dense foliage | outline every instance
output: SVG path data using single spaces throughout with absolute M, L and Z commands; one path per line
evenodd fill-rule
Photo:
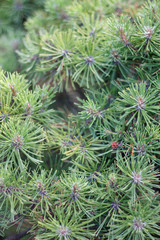
M 159 62 L 160 56 L 160 2 L 155 0 L 140 1 L 132 0 L 45 0 L 2 0 L 0 4 L 0 46 L 2 50 L 0 54 L 0 65 L 4 68 L 0 70 L 0 227 L 0 233 L 2 239 L 69 240 L 155 240 L 160 238 L 159 224 L 160 220 L 159 191 L 160 139 L 160 72 Z

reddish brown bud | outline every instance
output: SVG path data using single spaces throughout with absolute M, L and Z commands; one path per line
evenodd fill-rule
M 119 144 L 117 141 L 113 141 L 115 142 L 112 142 L 111 147 L 112 145 L 112 149 L 118 149 L 116 148 L 120 145 Z

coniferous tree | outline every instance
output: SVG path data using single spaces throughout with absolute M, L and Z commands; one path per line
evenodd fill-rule
M 160 137 L 160 99 L 159 68 L 160 4 L 158 0 L 136 1 L 114 0 L 110 1 L 102 0 L 76 0 L 72 1 L 56 0 L 37 1 L 23 0 L 8 0 L 1 3 L 2 8 L 0 31 L 3 35 L 0 40 L 8 37 L 11 42 L 14 35 L 21 45 L 15 47 L 16 52 L 11 51 L 9 62 L 1 55 L 3 68 L 12 71 L 18 69 L 20 73 L 8 73 L 1 69 L 0 74 L 0 233 L 3 239 L 23 239 L 98 240 L 102 239 L 117 240 L 158 240 L 160 236 L 159 225 L 160 220 L 159 191 Z M 15 27 L 19 28 L 17 34 L 12 34 Z M 14 58 L 19 59 L 19 63 L 15 62 Z M 11 236 L 12 227 L 15 235 Z

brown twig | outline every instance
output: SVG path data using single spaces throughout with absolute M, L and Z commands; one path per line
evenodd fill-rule
M 29 228 L 25 230 L 24 231 L 17 234 L 15 234 L 4 239 L 7 240 L 19 240 L 23 237 L 28 234 L 28 233 L 31 228 Z

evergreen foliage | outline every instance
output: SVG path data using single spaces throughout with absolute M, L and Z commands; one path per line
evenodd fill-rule
M 4 240 L 10 239 L 12 228 L 15 235 L 13 239 L 51 240 L 55 239 L 66 240 L 155 240 L 160 238 L 159 224 L 160 220 L 159 190 L 160 140 L 160 71 L 159 67 L 160 49 L 160 5 L 159 1 L 114 0 L 76 0 L 72 1 L 56 0 L 37 1 L 25 0 L 3 0 L 0 4 L 0 34 L 0 47 L 5 51 L 0 54 L 0 63 L 4 70 L 0 69 L 0 234 Z M 12 46 L 5 57 L 5 52 L 12 41 Z M 3 71 L 7 70 L 13 73 Z

